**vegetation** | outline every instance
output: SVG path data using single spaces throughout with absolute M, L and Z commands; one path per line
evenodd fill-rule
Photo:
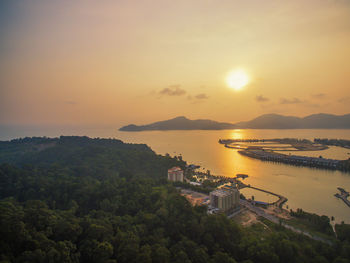
M 84 137 L 63 137 L 55 139 L 32 138 L 0 143 L 0 194 L 0 262 L 189 262 L 232 262 L 350 262 L 350 247 L 345 225 L 339 227 L 339 236 L 343 238 L 333 246 L 314 241 L 304 236 L 293 233 L 280 226 L 265 222 L 270 231 L 262 231 L 261 225 L 248 228 L 243 228 L 222 215 L 207 215 L 205 207 L 192 207 L 186 199 L 179 194 L 175 187 L 166 180 L 166 169 L 175 165 L 185 167 L 186 163 L 181 158 L 157 155 L 145 145 L 125 144 L 117 140 L 91 139 Z
M 344 222 L 340 223 L 342 224 L 336 224 L 335 227 L 336 232 L 339 239 L 339 240 L 344 241 L 350 242 L 350 225 L 348 224 L 344 224 Z
M 297 211 L 290 210 L 290 215 L 296 218 L 297 219 L 291 219 L 294 220 L 296 224 L 297 223 L 304 225 L 308 228 L 307 229 L 311 230 L 325 234 L 329 236 L 334 236 L 334 234 L 330 221 L 329 217 L 328 217 L 324 215 L 320 216 L 316 214 L 306 212 L 301 209 L 297 209 Z M 290 219 L 289 222 L 291 221 Z

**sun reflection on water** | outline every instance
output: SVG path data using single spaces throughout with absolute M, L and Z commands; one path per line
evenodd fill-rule
M 242 139 L 244 138 L 244 134 L 243 130 L 239 129 L 235 129 L 237 130 L 232 130 L 231 134 L 230 135 L 230 139 Z

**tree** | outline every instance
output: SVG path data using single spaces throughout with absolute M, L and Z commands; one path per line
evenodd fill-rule
M 140 252 L 138 256 L 138 262 L 151 263 L 152 263 L 152 250 L 151 246 L 146 244 L 147 245 L 143 245 L 140 249 Z
M 160 245 L 156 245 L 154 248 L 152 259 L 153 259 L 153 262 L 158 263 L 163 263 L 170 262 L 170 254 L 169 250 L 165 247 Z
M 93 256 L 94 262 L 106 262 L 106 260 L 110 258 L 113 254 L 113 247 L 109 242 L 105 241 L 104 242 L 100 242 L 94 250 L 94 254 Z
M 216 252 L 218 253 L 215 253 L 212 259 L 213 259 L 213 263 L 235 263 L 237 262 L 226 253 L 220 252 Z

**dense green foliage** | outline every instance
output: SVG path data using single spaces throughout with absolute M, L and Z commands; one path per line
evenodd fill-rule
M 46 139 L 40 138 L 20 140 L 0 143 L 0 162 L 9 162 L 0 166 L 0 262 L 172 262 L 247 262 L 349 262 L 350 254 L 350 246 L 347 240 L 330 246 L 291 232 L 277 225 L 269 224 L 270 231 L 266 231 L 258 225 L 245 229 L 222 215 L 207 215 L 205 207 L 192 207 L 166 179 L 167 168 L 177 165 L 184 167 L 185 163 L 179 158 L 157 155 L 146 146 L 125 144 L 117 140 L 90 139 L 85 137 L 62 137 L 58 139 Z
M 344 224 L 343 222 L 340 224 L 336 224 L 335 227 L 337 234 L 338 238 L 342 241 L 345 241 L 350 242 L 350 225 L 348 224 Z
M 307 225 L 309 229 L 311 229 L 328 235 L 333 236 L 333 230 L 331 225 L 330 224 L 330 218 L 324 215 L 320 216 L 316 214 L 306 212 L 301 209 L 297 209 L 296 211 L 290 210 L 290 215 L 299 219 L 303 221 L 303 223 Z
M 206 194 L 208 194 L 215 189 L 212 187 L 207 187 L 203 185 L 199 186 L 195 185 L 188 184 L 190 183 L 180 182 L 178 181 L 173 183 L 174 186 L 179 187 L 186 189 L 190 189 L 194 191 L 199 192 Z

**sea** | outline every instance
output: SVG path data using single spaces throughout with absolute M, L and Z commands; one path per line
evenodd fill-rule
M 29 136 L 39 136 L 56 137 L 62 135 L 85 135 L 90 137 L 109 138 L 116 138 L 128 143 L 140 143 L 147 144 L 158 154 L 180 155 L 189 163 L 201 166 L 200 170 L 205 171 L 209 170 L 211 174 L 232 177 L 239 173 L 247 174 L 248 178 L 244 179 L 244 183 L 288 197 L 288 201 L 283 208 L 296 210 L 300 208 L 308 212 L 334 217 L 337 223 L 343 222 L 350 223 L 350 208 L 341 200 L 333 195 L 338 192 L 337 187 L 341 187 L 350 192 L 350 172 L 346 172 L 288 165 L 280 163 L 266 162 L 240 155 L 236 149 L 229 149 L 218 143 L 218 139 L 256 139 L 291 138 L 307 139 L 324 138 L 350 139 L 350 130 L 333 129 L 329 130 L 315 129 L 288 129 L 280 130 L 266 129 L 262 130 L 256 129 L 223 130 L 215 131 L 156 131 L 134 132 L 120 132 L 117 127 L 109 127 L 101 129 L 85 127 L 86 128 L 24 129 L 20 127 L 16 129 L 0 129 L 0 141 Z M 350 159 L 350 149 L 331 147 L 324 151 L 294 152 L 292 154 L 338 159 Z M 254 190 L 245 188 L 241 190 L 244 195 L 250 199 L 253 195 L 255 200 L 269 202 L 274 201 L 276 197 Z

